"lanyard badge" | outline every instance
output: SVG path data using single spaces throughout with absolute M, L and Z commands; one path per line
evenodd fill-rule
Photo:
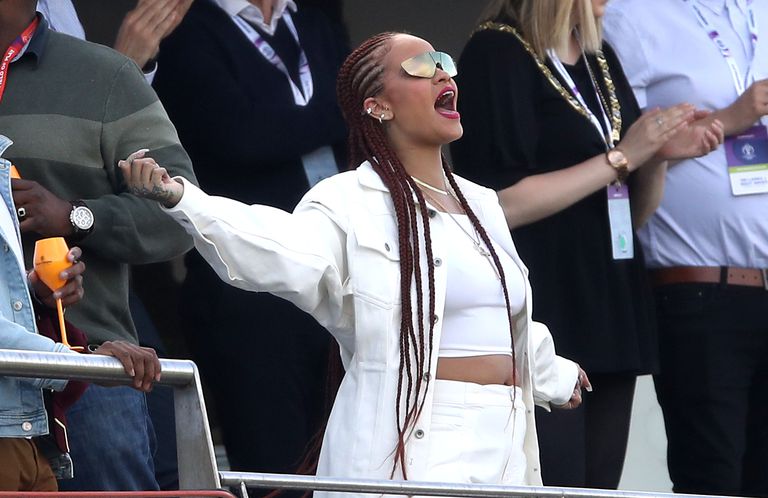
M 634 259 L 634 245 L 631 210 L 629 196 L 629 190 L 627 184 L 612 184 L 607 187 L 609 224 L 610 228 L 612 255 L 614 260 Z
M 725 147 L 728 170 L 732 194 L 737 196 L 768 193 L 768 131 L 764 125 L 757 125 L 738 135 L 728 137 L 725 142 Z
M 634 240 L 629 192 L 627 182 L 617 182 L 606 187 L 607 206 L 612 255 L 614 260 L 634 259 Z M 619 139 L 619 130 L 613 127 L 604 107 L 600 105 L 603 126 L 600 119 L 590 110 L 577 86 L 557 55 L 554 50 L 549 50 L 548 55 L 555 68 L 569 87 L 571 93 L 583 108 L 592 124 L 603 139 L 607 150 L 611 149 Z M 590 70 L 590 78 L 599 103 L 602 101 L 597 84 Z M 586 58 L 584 62 L 588 65 Z
M 758 124 L 738 135 L 726 137 L 725 146 L 728 174 L 732 194 L 737 196 L 768 193 L 768 132 L 763 124 Z M 745 74 L 734 59 L 732 52 L 717 30 L 694 0 L 683 0 L 691 7 L 699 24 L 716 46 L 721 56 L 727 64 L 731 75 L 734 87 L 738 95 L 742 95 L 755 79 L 753 68 L 759 35 L 754 10 L 751 5 L 747 5 L 747 24 L 754 55 Z

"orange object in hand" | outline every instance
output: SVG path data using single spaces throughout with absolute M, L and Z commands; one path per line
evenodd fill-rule
M 10 178 L 15 179 L 21 179 L 21 177 L 19 173 L 17 168 L 13 165 L 11 165 L 10 168 Z
M 68 260 L 67 256 L 69 249 L 63 237 L 53 237 L 39 240 L 35 243 L 34 260 L 34 269 L 41 281 L 47 285 L 52 291 L 56 291 L 66 284 L 66 280 L 59 278 L 62 271 L 72 266 L 72 262 Z M 61 299 L 56 299 L 57 308 L 62 341 L 63 344 L 74 350 L 82 350 L 82 347 L 73 347 L 68 343 L 64 318 L 64 311 L 61 303 Z
M 52 291 L 56 291 L 65 285 L 67 281 L 60 278 L 60 273 L 73 265 L 67 258 L 67 254 L 69 249 L 63 237 L 53 237 L 39 240 L 35 243 L 34 260 L 34 269 L 40 278 Z

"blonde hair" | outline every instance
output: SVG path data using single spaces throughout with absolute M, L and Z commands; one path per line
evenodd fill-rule
M 522 32 L 522 36 L 532 45 L 537 55 L 544 58 L 548 49 L 558 50 L 567 48 L 573 24 L 578 27 L 582 44 L 586 52 L 594 53 L 602 48 L 602 28 L 600 20 L 594 17 L 591 0 L 492 0 L 481 15 L 481 21 L 495 21 L 505 17 L 514 21 Z

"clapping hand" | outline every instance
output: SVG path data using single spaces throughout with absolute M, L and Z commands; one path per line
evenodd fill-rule
M 689 126 L 672 137 L 657 153 L 657 157 L 663 160 L 679 160 L 706 155 L 715 150 L 724 141 L 724 124 L 718 119 L 710 119 L 710 111 L 699 110 L 694 113 L 694 119 Z
M 114 48 L 135 61 L 139 67 L 143 67 L 158 54 L 160 43 L 166 37 L 176 28 L 185 15 L 193 0 L 139 0 L 135 8 L 126 15 L 119 29 Z
M 166 169 L 159 166 L 153 158 L 145 157 L 149 149 L 142 149 L 128 156 L 125 160 L 118 161 L 118 165 L 122 172 L 129 192 L 139 197 L 154 200 L 169 208 L 175 206 L 180 200 L 184 191 L 183 183 L 170 177 Z

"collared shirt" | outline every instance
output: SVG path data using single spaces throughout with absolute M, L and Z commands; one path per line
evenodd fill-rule
M 278 22 L 288 8 L 294 12 L 298 9 L 293 0 L 277 0 L 274 2 L 273 13 L 269 23 L 266 23 L 261 9 L 247 0 L 215 0 L 218 4 L 228 15 L 233 16 L 238 15 L 253 25 L 261 29 L 269 35 L 274 35 Z
M 37 10 L 42 13 L 49 22 L 50 28 L 55 31 L 73 36 L 80 39 L 85 39 L 85 33 L 74 6 L 71 0 L 56 0 L 52 1 L 46 0 L 38 0 Z
M 691 266 L 735 266 L 753 268 L 768 268 L 768 194 L 732 196 L 724 146 L 707 155 L 671 165 L 666 178 L 665 192 L 659 209 L 638 233 L 645 250 L 648 267 Z M 726 61 L 700 24 L 690 6 L 682 0 L 617 0 L 609 3 L 604 22 L 605 36 L 617 52 L 640 105 L 645 108 L 665 107 L 684 102 L 712 111 L 727 107 L 737 99 L 738 94 Z M 747 74 L 751 61 L 754 80 L 768 78 L 768 2 L 751 1 L 758 25 L 759 41 L 754 54 L 747 21 L 748 0 L 696 0 L 731 52 L 743 75 Z

